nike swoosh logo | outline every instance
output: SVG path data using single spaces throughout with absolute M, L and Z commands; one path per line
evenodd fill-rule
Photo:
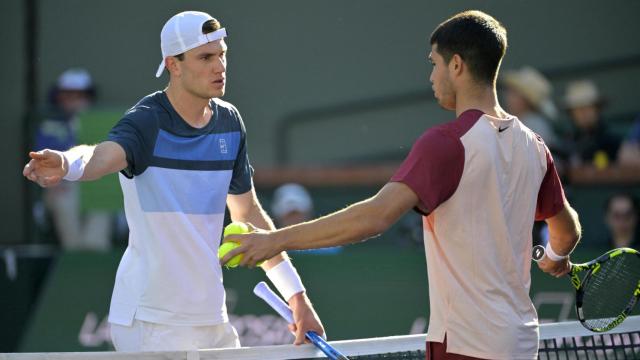
M 498 130 L 500 132 L 502 132 L 508 129 L 509 127 L 508 126 L 503 128 L 500 127 Z

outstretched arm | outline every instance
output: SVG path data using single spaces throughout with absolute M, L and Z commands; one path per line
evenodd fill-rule
M 308 222 L 299 226 L 293 226 L 276 232 L 279 241 L 285 250 L 316 248 L 328 247 L 347 244 L 364 240 L 380 234 L 385 231 L 407 212 L 418 205 L 418 197 L 407 185 L 397 182 L 392 182 L 387 184 L 374 196 L 368 199 L 349 206 L 349 207 L 313 221 Z
M 86 181 L 98 179 L 105 175 L 116 172 L 126 168 L 127 162 L 124 149 L 118 144 L 109 140 L 98 145 L 80 145 L 63 152 L 46 149 L 41 151 L 28 153 L 31 159 L 23 170 L 23 176 L 43 187 L 56 186 L 71 170 L 81 177 L 71 179 Z
M 383 232 L 399 219 L 402 215 L 419 203 L 418 196 L 405 184 L 398 182 L 392 182 L 387 184 L 374 196 L 368 199 L 352 205 L 344 209 L 318 219 L 271 232 L 258 231 L 250 234 L 228 236 L 225 241 L 241 242 L 241 246 L 231 251 L 223 259 L 224 263 L 239 253 L 244 253 L 244 257 L 240 264 L 252 266 L 259 261 L 270 258 L 284 250 L 305 249 L 336 246 L 360 241 L 379 234 Z

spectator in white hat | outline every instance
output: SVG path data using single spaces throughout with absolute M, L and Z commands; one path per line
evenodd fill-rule
M 272 213 L 278 227 L 285 227 L 305 222 L 314 218 L 314 214 L 313 201 L 310 194 L 304 186 L 294 183 L 287 183 L 277 188 L 274 193 L 272 208 Z M 317 249 L 305 250 L 299 250 L 306 253 L 321 254 L 327 255 L 341 252 L 342 246 Z
M 63 182 L 59 187 L 43 189 L 42 201 L 37 201 L 34 205 L 34 214 L 37 224 L 44 228 L 46 221 L 46 214 L 50 214 L 55 234 L 63 249 L 68 250 L 93 250 L 102 251 L 110 248 L 111 230 L 111 217 L 104 213 L 92 213 L 83 218 L 80 209 L 80 192 L 77 184 L 70 182 Z M 41 150 L 46 148 L 58 151 L 68 150 L 77 144 L 78 122 L 78 115 L 89 108 L 94 102 L 96 95 L 96 90 L 91 76 L 87 70 L 82 68 L 70 68 L 62 73 L 50 90 L 49 97 L 50 106 L 44 118 L 40 121 L 36 130 L 34 146 L 36 150 Z
M 551 99 L 552 87 L 549 81 L 537 70 L 528 66 L 519 69 L 506 71 L 502 77 L 502 84 L 504 85 L 505 93 L 506 110 L 517 117 L 528 127 L 543 138 L 547 145 L 552 151 L 556 150 L 559 145 L 557 136 L 552 127 L 550 121 L 556 118 L 557 114 L 557 110 Z
M 49 97 L 50 108 L 47 115 L 40 123 L 36 133 L 35 146 L 38 150 L 44 148 L 49 148 L 59 150 L 65 150 L 75 145 L 77 140 L 77 115 L 81 112 L 89 108 L 95 99 L 95 88 L 91 76 L 87 70 L 80 68 L 73 68 L 65 71 L 61 74 L 50 90 Z
M 289 183 L 281 186 L 275 190 L 273 199 L 272 212 L 275 218 L 278 227 L 285 227 L 303 222 L 313 218 L 313 203 L 311 197 L 306 189 L 301 185 L 293 183 Z
M 616 161 L 618 150 L 620 146 L 620 139 L 611 133 L 602 118 L 602 112 L 606 104 L 605 99 L 600 93 L 595 83 L 589 80 L 578 80 L 568 84 L 564 98 L 565 107 L 572 121 L 573 129 L 571 136 L 572 143 L 571 160 L 573 164 L 591 164 L 598 168 L 603 168 Z

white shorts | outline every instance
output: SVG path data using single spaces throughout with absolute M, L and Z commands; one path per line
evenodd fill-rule
M 234 327 L 229 323 L 207 326 L 181 326 L 152 323 L 135 319 L 131 327 L 110 323 L 112 341 L 116 351 L 188 351 L 201 349 L 222 348 L 235 348 L 240 347 L 238 335 Z

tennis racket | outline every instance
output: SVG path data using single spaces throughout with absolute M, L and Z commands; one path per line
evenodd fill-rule
M 259 282 L 254 289 L 254 293 L 265 301 L 289 323 L 294 324 L 292 312 L 286 303 L 277 295 L 270 288 L 265 282 Z M 307 339 L 308 339 L 329 358 L 332 360 L 349 360 L 349 358 L 342 354 L 330 345 L 319 335 L 313 331 L 308 331 L 305 335 Z
M 589 262 L 580 264 L 570 264 L 571 269 L 568 274 L 572 284 L 576 291 L 576 315 L 584 327 L 594 332 L 606 332 L 621 324 L 632 311 L 640 296 L 640 252 L 630 248 L 618 248 L 609 251 Z M 545 247 L 538 245 L 533 248 L 532 258 L 536 261 L 542 260 L 545 256 Z M 582 272 L 584 276 L 580 279 Z

